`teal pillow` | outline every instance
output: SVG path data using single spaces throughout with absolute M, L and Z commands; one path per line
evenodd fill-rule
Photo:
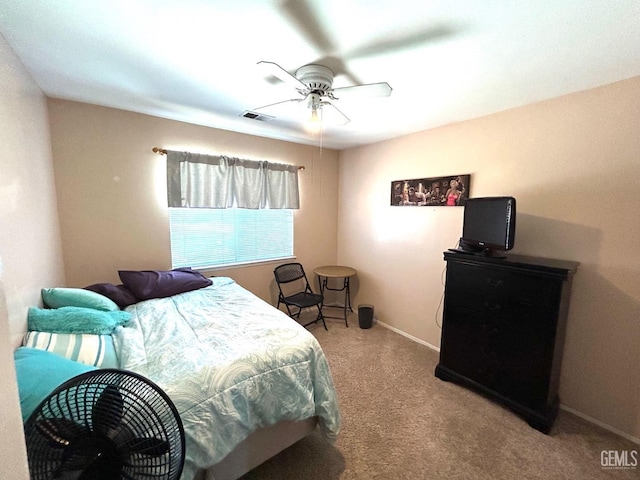
M 42 288 L 41 293 L 44 304 L 50 308 L 57 308 L 70 306 L 77 307 L 90 308 L 103 311 L 112 311 L 120 309 L 116 303 L 107 297 L 96 292 L 78 288 L 58 288 Z
M 27 420 L 32 413 L 53 390 L 68 380 L 76 376 L 89 371 L 95 370 L 97 368 L 76 362 L 46 351 L 25 347 L 19 347 L 14 353 L 14 357 L 23 423 Z
M 28 309 L 28 330 L 42 331 L 46 332 L 59 333 L 111 334 L 117 326 L 123 325 L 129 321 L 131 317 L 130 313 L 122 310 L 110 311 L 102 311 L 89 308 L 67 306 L 54 309 L 43 309 L 32 307 Z

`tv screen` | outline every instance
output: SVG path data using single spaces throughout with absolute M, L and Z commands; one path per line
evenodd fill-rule
M 478 197 L 465 200 L 464 211 L 463 230 L 461 240 L 461 248 L 486 255 L 493 255 L 497 252 L 510 250 L 514 247 L 516 218 L 516 202 L 514 197 Z

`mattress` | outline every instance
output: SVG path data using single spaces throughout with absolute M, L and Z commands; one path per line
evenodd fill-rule
M 298 421 L 317 415 L 319 427 L 328 439 L 334 439 L 339 432 L 341 421 L 337 397 L 327 360 L 318 342 L 312 334 L 279 310 L 268 304 L 227 277 L 214 277 L 212 286 L 166 298 L 143 301 L 128 307 L 133 320 L 113 333 L 114 343 L 122 368 L 142 374 L 156 383 L 170 396 L 179 412 L 185 428 L 186 460 L 182 479 L 192 479 L 197 471 L 217 463 L 255 430 L 273 425 L 283 420 Z

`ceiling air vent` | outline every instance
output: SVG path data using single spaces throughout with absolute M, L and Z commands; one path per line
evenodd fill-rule
M 242 117 L 254 120 L 261 121 L 269 121 L 274 119 L 275 117 L 252 111 L 246 111 L 241 114 Z

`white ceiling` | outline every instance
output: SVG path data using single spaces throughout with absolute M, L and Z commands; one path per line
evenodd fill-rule
M 275 62 L 292 73 L 305 64 L 320 63 L 335 70 L 334 87 L 387 81 L 393 89 L 391 97 L 337 102 L 339 107 L 352 120 L 345 126 L 324 128 L 321 139 L 324 147 L 340 149 L 370 143 L 479 116 L 640 75 L 640 0 L 181 0 L 0 0 L 0 31 L 47 96 L 108 106 L 197 124 L 307 144 L 319 144 L 320 135 L 307 132 L 301 123 L 280 115 L 268 122 L 242 118 L 243 111 L 297 96 L 290 86 L 265 75 L 255 66 L 259 60 Z

